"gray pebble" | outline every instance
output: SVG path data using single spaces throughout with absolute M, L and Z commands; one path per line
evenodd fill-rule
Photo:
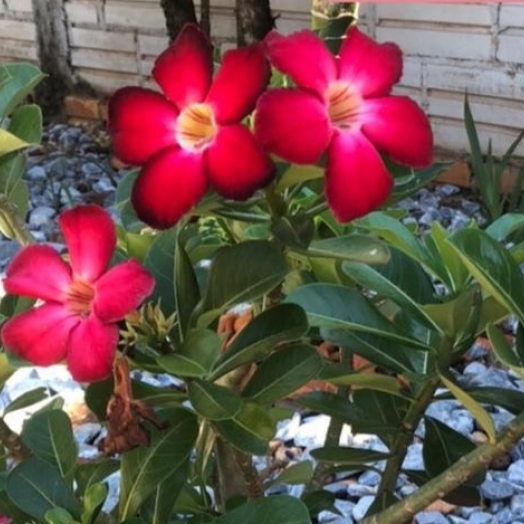
M 449 524 L 450 522 L 442 513 L 438 512 L 422 512 L 415 515 L 415 524 Z
M 374 502 L 375 496 L 363 496 L 354 507 L 352 511 L 352 516 L 354 520 L 358 522 L 364 518 L 368 510 Z
M 32 228 L 39 228 L 49 223 L 52 218 L 55 217 L 56 213 L 55 209 L 45 206 L 35 208 L 30 214 L 29 221 L 29 226 Z
M 516 494 L 511 498 L 510 505 L 510 510 L 517 515 L 524 515 L 524 494 Z
M 470 516 L 467 522 L 469 524 L 492 524 L 493 522 L 493 515 L 485 512 L 475 512 L 470 515 Z
M 408 451 L 404 460 L 402 467 L 407 470 L 424 470 L 424 466 L 422 454 L 422 443 L 415 443 L 408 446 Z
M 481 486 L 481 493 L 484 498 L 494 501 L 508 499 L 513 495 L 515 491 L 512 485 L 506 482 L 499 482 L 487 480 Z
M 472 361 L 474 362 L 470 362 L 464 369 L 463 372 L 464 375 L 474 375 L 485 372 L 487 368 L 484 364 L 478 362 Z
M 367 470 L 358 477 L 358 483 L 368 486 L 376 486 L 380 483 L 381 476 L 378 472 L 371 470 Z
M 511 482 L 524 487 L 524 459 L 520 459 L 509 466 L 508 471 L 507 469 L 509 483 Z

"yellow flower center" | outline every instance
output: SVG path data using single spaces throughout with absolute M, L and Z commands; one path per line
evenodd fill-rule
M 92 285 L 80 279 L 77 279 L 70 284 L 66 294 L 66 307 L 75 314 L 82 316 L 87 316 L 91 309 L 91 303 L 95 295 L 95 291 Z
M 362 104 L 362 99 L 348 83 L 333 83 L 328 89 L 326 95 L 328 106 L 328 114 L 333 125 L 345 129 L 350 128 L 358 124 L 359 118 L 359 111 Z
M 185 149 L 192 150 L 198 150 L 210 143 L 216 134 L 217 128 L 214 119 L 213 111 L 209 105 L 205 104 L 192 104 L 183 109 L 178 117 L 176 127 L 176 135 L 178 143 Z

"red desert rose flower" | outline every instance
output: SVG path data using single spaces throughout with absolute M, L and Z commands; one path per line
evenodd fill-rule
M 96 381 L 106 378 L 110 373 L 119 335 L 118 322 L 138 306 L 153 290 L 155 283 L 154 278 L 138 263 L 132 260 L 107 268 L 116 246 L 116 237 L 114 225 L 108 213 L 98 206 L 89 205 L 78 207 L 60 214 L 59 221 L 69 252 L 70 264 L 66 263 L 52 247 L 45 245 L 30 245 L 18 253 L 7 268 L 4 286 L 7 293 L 39 299 L 44 303 L 18 315 L 5 323 L 1 331 L 2 341 L 6 349 L 37 365 L 46 366 L 65 360 L 74 379 L 81 381 Z
M 213 80 L 212 48 L 207 38 L 197 25 L 187 24 L 182 29 L 174 43 L 157 58 L 152 74 L 164 94 L 138 87 L 128 87 L 118 90 L 109 101 L 109 128 L 116 156 L 125 162 L 143 166 L 132 191 L 132 203 L 140 219 L 158 229 L 170 228 L 204 196 L 208 183 L 223 197 L 242 201 L 268 183 L 274 175 L 274 166 L 251 132 L 241 122 L 254 108 L 258 97 L 265 89 L 270 77 L 270 68 L 262 43 L 225 53 L 219 70 Z
M 302 31 L 286 37 L 272 31 L 266 38 L 267 51 L 273 65 L 293 80 L 297 87 L 289 89 L 271 89 L 258 99 L 255 116 L 255 134 L 267 149 L 288 161 L 300 164 L 316 163 L 327 152 L 325 191 L 328 204 L 339 221 L 344 222 L 362 216 L 383 204 L 392 190 L 393 180 L 386 168 L 379 152 L 387 153 L 394 161 L 415 167 L 422 167 L 431 164 L 433 139 L 429 121 L 416 103 L 406 97 L 390 95 L 391 89 L 402 75 L 402 58 L 400 49 L 394 43 L 378 44 L 354 27 L 349 29 L 337 57 L 333 56 L 320 38 L 310 31 Z

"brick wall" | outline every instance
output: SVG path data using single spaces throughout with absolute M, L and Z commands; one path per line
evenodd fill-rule
M 491 136 L 496 154 L 503 152 L 524 124 L 524 3 L 433 4 L 361 4 L 361 27 L 380 41 L 394 41 L 400 45 L 405 55 L 404 76 L 396 92 L 413 96 L 431 116 L 438 146 L 460 152 L 468 148 L 462 116 L 464 93 L 467 89 L 483 143 Z M 121 86 L 131 84 L 151 86 L 149 76 L 155 56 L 164 49 L 167 39 L 159 0 L 64 0 L 64 14 L 70 46 L 70 59 L 76 78 L 88 83 L 103 97 Z M 31 0 L 0 0 L 0 62 L 10 60 L 36 60 L 35 27 L 32 18 Z M 234 0 L 212 0 L 211 26 L 214 42 L 224 50 L 234 45 L 235 25 L 233 12 Z M 273 11 L 279 15 L 277 25 L 280 32 L 287 33 L 309 26 L 309 0 L 272 0 Z M 518 151 L 524 155 L 524 146 Z

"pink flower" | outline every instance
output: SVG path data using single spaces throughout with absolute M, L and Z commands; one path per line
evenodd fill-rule
M 338 57 L 333 56 L 323 42 L 311 31 L 301 31 L 285 38 L 273 31 L 266 38 L 268 53 L 273 65 L 292 79 L 298 88 L 290 89 L 273 89 L 260 96 L 255 115 L 255 134 L 267 149 L 288 161 L 300 164 L 317 163 L 323 154 L 327 153 L 325 191 L 328 203 L 336 217 L 343 222 L 362 216 L 383 204 L 391 192 L 393 181 L 379 153 L 385 153 L 397 162 L 415 167 L 422 167 L 430 164 L 432 157 L 432 135 L 428 120 L 419 107 L 407 97 L 390 96 L 392 86 L 400 79 L 402 72 L 402 57 L 398 46 L 388 43 L 380 45 L 352 27 L 343 42 Z
M 257 98 L 266 88 L 270 75 L 270 68 L 262 44 L 225 52 L 220 70 L 213 79 L 212 48 L 207 38 L 196 25 L 188 24 L 183 28 L 173 44 L 157 58 L 153 71 L 153 76 L 162 89 L 163 94 L 143 88 L 129 87 L 117 91 L 109 102 L 109 129 L 112 136 L 115 154 L 125 162 L 143 166 L 132 192 L 132 203 L 139 217 L 149 225 L 161 229 L 171 227 L 200 200 L 209 184 L 224 198 L 243 200 L 268 183 L 274 175 L 274 165 L 247 128 L 241 122 L 254 108 Z
M 19 252 L 7 268 L 4 286 L 7 293 L 40 299 L 43 304 L 13 317 L 2 326 L 1 337 L 6 349 L 37 365 L 45 366 L 57 363 L 65 359 L 72 376 L 78 381 L 94 381 L 103 379 L 110 374 L 119 335 L 118 322 L 138 306 L 153 290 L 156 281 L 137 261 L 129 261 L 107 268 L 116 246 L 115 228 L 109 215 L 100 207 L 89 205 L 77 207 L 60 215 L 59 221 L 69 252 L 70 264 L 66 263 L 52 247 L 44 245 L 31 245 Z

